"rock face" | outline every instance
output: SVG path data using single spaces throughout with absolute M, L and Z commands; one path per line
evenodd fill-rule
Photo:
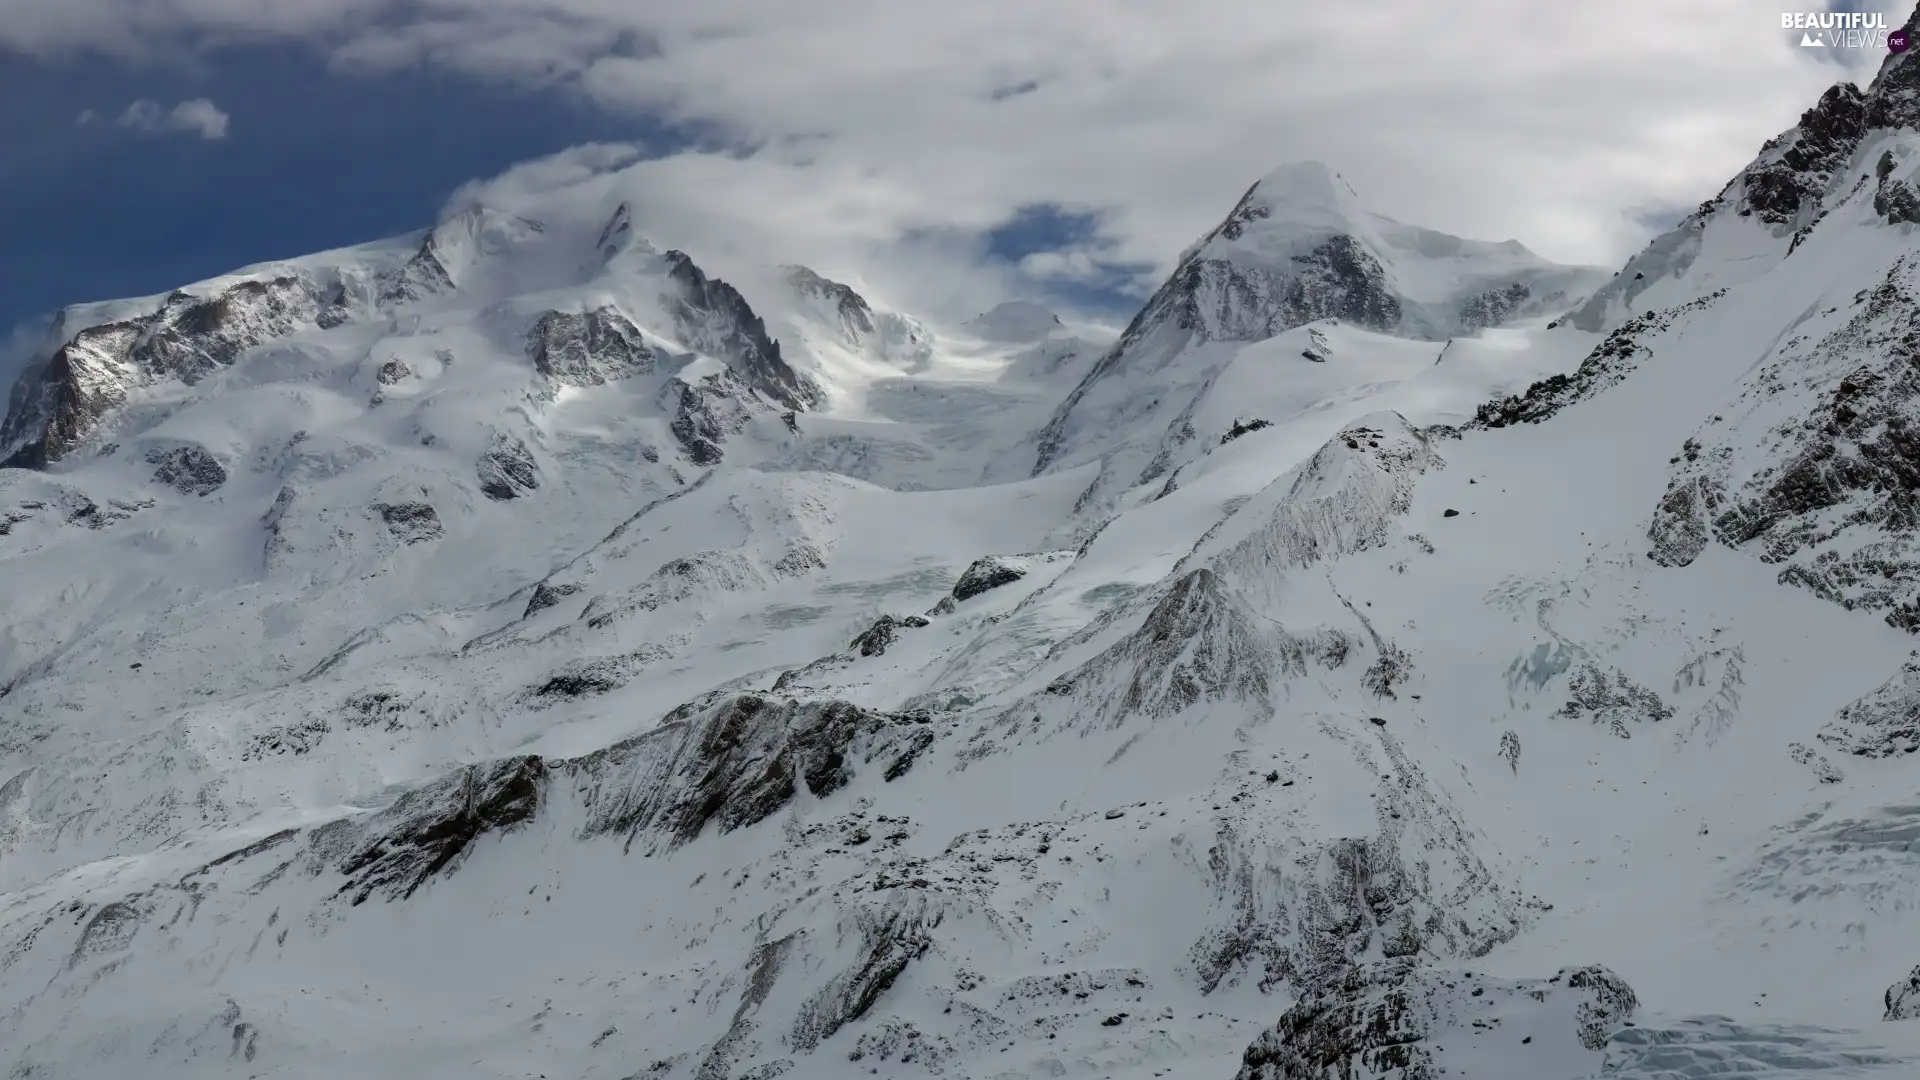
M 498 501 L 512 500 L 538 489 L 540 484 L 538 467 L 525 443 L 514 437 L 499 433 L 488 451 L 482 455 L 477 466 L 477 474 L 481 491 L 489 498 Z
M 931 624 L 926 618 L 918 616 L 897 617 L 890 615 L 884 615 L 852 641 L 849 648 L 861 657 L 872 657 L 882 655 L 895 643 L 900 629 L 923 628 Z
M 1920 967 L 1916 967 L 1905 979 L 1890 986 L 1884 996 L 1885 1010 L 1883 1020 L 1911 1020 L 1920 1019 Z
M 796 371 L 783 359 L 778 343 L 769 338 L 764 322 L 737 290 L 723 280 L 708 277 L 684 252 L 670 251 L 665 254 L 669 280 L 679 290 L 677 295 L 668 297 L 670 312 L 682 341 L 700 351 L 725 361 L 742 383 L 786 409 L 803 411 L 818 403 L 821 394 L 811 381 Z
M 661 405 L 671 413 L 669 429 L 690 462 L 703 468 L 717 465 L 724 457 L 724 442 L 743 430 L 755 415 L 770 411 L 739 376 L 729 369 L 709 374 L 692 381 L 675 380 L 662 391 Z
M 1920 262 L 1902 255 L 1874 288 L 1854 296 L 1850 316 L 1825 334 L 1791 337 L 1744 380 L 1728 412 L 1756 419 L 1738 424 L 1704 423 L 1673 459 L 1669 489 L 1656 508 L 1649 533 L 1654 561 L 1671 566 L 1688 566 L 1711 541 L 1750 552 L 1779 568 L 1778 580 L 1846 607 L 1881 612 L 1889 625 L 1920 632 L 1920 371 L 1907 359 L 1920 344 Z
M 740 695 L 713 704 L 687 706 L 669 715 L 656 730 L 565 765 L 587 810 L 586 835 L 625 834 L 629 846 L 674 847 L 692 841 L 710 826 L 725 833 L 761 822 L 786 805 L 803 788 L 816 797 L 828 796 L 869 766 L 889 780 L 905 774 L 933 736 L 925 724 L 836 701 L 797 703 L 760 695 Z
M 444 535 L 444 527 L 434 507 L 422 502 L 376 504 L 371 508 L 387 526 L 393 536 L 404 544 L 410 545 L 437 539 Z
M 950 594 L 955 601 L 963 602 L 983 593 L 1015 582 L 1026 576 L 1028 569 L 1021 560 L 1000 556 L 985 556 L 970 564 L 953 587 Z
M 1762 148 L 1761 163 L 1746 172 L 1740 214 L 1752 214 L 1770 225 L 1795 224 L 1804 206 L 1816 204 L 1827 188 L 1833 173 L 1847 161 L 1867 129 L 1866 96 L 1850 82 L 1831 86 L 1816 105 L 1803 114 L 1797 127 Z
M 1821 742 L 1841 752 L 1869 758 L 1902 756 L 1920 750 L 1920 654 L 1915 654 L 1890 678 L 1878 688 L 1842 708 L 1817 734 Z
M 529 332 L 527 350 L 537 370 L 556 385 L 580 387 L 594 386 L 655 371 L 655 352 L 645 341 L 639 328 L 612 306 L 603 306 L 584 313 L 550 311 L 540 317 Z
M 322 305 L 312 282 L 285 276 L 264 280 L 243 281 L 202 297 L 177 290 L 146 316 L 79 329 L 36 373 L 29 373 L 14 387 L 5 424 L 0 426 L 0 465 L 41 469 L 64 458 L 123 403 L 131 390 L 160 380 L 177 380 L 191 385 L 234 362 L 246 349 L 316 322 Z
M 1568 689 L 1570 698 L 1557 715 L 1573 718 L 1585 718 L 1598 725 L 1603 725 L 1620 738 L 1630 738 L 1633 726 L 1642 723 L 1655 723 L 1672 718 L 1674 710 L 1660 699 L 1659 695 L 1636 683 L 1623 672 L 1603 669 L 1597 665 L 1589 663 L 1578 668 L 1569 680 Z
M 409 791 L 363 826 L 345 823 L 322 830 L 315 836 L 315 849 L 323 852 L 343 848 L 348 852 L 338 869 L 348 879 L 338 890 L 357 905 L 376 895 L 392 900 L 408 898 L 437 874 L 453 869 L 481 837 L 511 830 L 532 821 L 540 807 L 547 766 L 540 757 L 526 756 L 468 766 L 427 785 Z
M 196 445 L 185 445 L 169 449 L 155 448 L 149 451 L 146 461 L 155 466 L 153 480 L 187 495 L 204 496 L 220 488 L 228 479 L 227 471 L 206 449 Z
M 1564 969 L 1550 979 L 1514 981 L 1437 972 L 1389 960 L 1358 969 L 1293 1006 L 1246 1051 L 1236 1080 L 1436 1080 L 1445 1072 L 1457 1073 L 1477 1056 L 1510 1065 L 1546 1051 L 1548 1040 L 1560 1042 L 1569 1028 L 1597 1073 L 1608 1035 L 1630 1020 L 1639 1006 L 1634 992 L 1615 974 L 1601 966 Z M 1546 1056 L 1540 1075 L 1562 1075 L 1571 1062 Z M 1479 1045 L 1482 1038 L 1497 1040 L 1498 1051 Z

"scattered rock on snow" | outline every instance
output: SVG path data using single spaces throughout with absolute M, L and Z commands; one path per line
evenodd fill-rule
M 1899 671 L 1876 689 L 1843 707 L 1818 733 L 1818 740 L 1845 753 L 1871 758 L 1877 758 L 1908 754 L 1920 748 L 1920 653 L 1915 653 L 1904 663 Z

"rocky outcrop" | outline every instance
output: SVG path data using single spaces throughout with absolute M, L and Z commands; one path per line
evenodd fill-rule
M 480 458 L 476 470 L 480 489 L 488 498 L 498 501 L 508 501 L 530 493 L 540 487 L 540 473 L 531 452 L 523 441 L 515 437 L 500 433 L 495 436 L 492 445 Z
M 1466 429 L 1493 429 L 1521 423 L 1540 423 L 1563 408 L 1589 398 L 1617 384 L 1653 355 L 1648 342 L 1669 329 L 1677 318 L 1709 307 L 1726 293 L 1724 289 L 1684 304 L 1640 315 L 1620 326 L 1589 354 L 1572 374 L 1558 374 L 1531 384 L 1523 393 L 1481 405 Z
M 1465 1064 L 1466 1054 L 1445 1054 L 1497 1039 L 1499 1060 L 1521 1062 L 1539 1037 L 1544 1052 L 1549 1037 L 1571 1031 L 1596 1073 L 1609 1035 L 1630 1021 L 1638 1007 L 1636 995 L 1619 976 L 1600 966 L 1565 969 L 1546 980 L 1510 980 L 1426 970 L 1404 961 L 1388 959 L 1350 970 L 1340 981 L 1300 1000 L 1246 1051 L 1236 1080 L 1324 1080 L 1369 1077 L 1400 1080 L 1437 1080 L 1448 1063 Z M 1571 1061 L 1543 1060 L 1541 1075 L 1565 1075 Z
M 882 655 L 896 642 L 899 630 L 907 628 L 923 628 L 931 624 L 926 618 L 918 616 L 897 617 L 890 615 L 883 615 L 852 641 L 849 648 L 860 657 L 873 657 Z
M 732 436 L 743 430 L 756 414 L 770 411 L 733 370 L 726 369 L 692 380 L 673 380 L 661 391 L 660 406 L 670 413 L 669 429 L 690 462 L 695 465 L 705 467 L 718 464 L 724 457 L 723 445 Z
M 563 598 L 581 592 L 582 586 L 577 583 L 548 581 L 543 580 L 535 585 L 534 589 L 522 614 L 522 618 L 528 618 L 541 611 L 559 604 Z
M 1780 567 L 1776 579 L 1851 609 L 1882 612 L 1889 625 L 1920 633 L 1920 368 L 1908 361 L 1920 344 L 1920 261 L 1902 255 L 1877 285 L 1854 296 L 1851 315 L 1827 333 L 1791 338 L 1746 377 L 1730 405 L 1767 411 L 1774 417 L 1762 425 L 1704 424 L 1673 459 L 1668 491 L 1656 508 L 1649 534 L 1654 561 L 1677 567 L 1691 563 L 1712 539 Z
M 681 341 L 701 353 L 723 360 L 746 386 L 787 410 L 806 410 L 820 401 L 820 390 L 808 379 L 793 369 L 782 356 L 779 345 L 769 337 L 764 322 L 737 290 L 723 280 L 708 277 L 684 252 L 670 251 L 665 254 L 669 279 L 678 291 L 665 297 Z
M 444 527 L 434 507 L 422 502 L 378 503 L 370 507 L 386 525 L 394 538 L 407 545 L 438 539 L 444 535 Z
M 1238 582 L 1271 581 L 1277 572 L 1384 546 L 1396 535 L 1393 523 L 1409 509 L 1419 477 L 1446 464 L 1425 434 L 1416 431 L 1397 413 L 1375 413 L 1355 421 L 1322 446 L 1312 457 L 1257 497 L 1270 501 L 1265 518 L 1250 535 L 1212 558 L 1212 564 Z M 1261 504 L 1255 502 L 1240 512 L 1251 516 Z
M 1883 1019 L 1891 1021 L 1920 1019 L 1920 967 L 1916 967 L 1905 979 L 1890 986 L 1884 996 L 1885 1009 Z
M 566 771 L 586 809 L 585 835 L 619 834 L 646 847 L 674 847 L 690 842 L 710 827 L 727 833 L 759 823 L 787 805 L 803 787 L 813 797 L 828 797 L 870 767 L 885 781 L 905 774 L 934 735 L 923 720 L 876 712 L 839 701 L 802 703 L 749 693 L 674 711 L 653 731 L 566 764 Z
M 540 316 L 528 333 L 527 351 L 537 370 L 556 386 L 588 387 L 655 371 L 655 352 L 645 341 L 640 329 L 612 306 L 602 306 L 583 313 L 550 311 Z
M 317 853 L 345 852 L 338 869 L 348 879 L 337 890 L 357 905 L 376 895 L 389 899 L 407 899 L 435 876 L 456 867 L 482 836 L 510 831 L 532 820 L 540 808 L 547 767 L 538 756 L 524 756 L 471 765 L 402 794 L 393 804 L 364 822 L 351 819 L 320 829 L 313 838 Z
M 1770 225 L 1794 224 L 1803 210 L 1816 204 L 1831 180 L 1833 173 L 1845 164 L 1867 129 L 1866 96 L 1853 83 L 1839 83 L 1828 89 L 1816 105 L 1803 114 L 1795 130 L 1763 147 L 1760 162 L 1748 169 L 1744 180 L 1741 216 L 1753 215 Z
M 1237 418 L 1220 440 L 1222 446 L 1244 435 L 1272 426 L 1270 421 L 1259 418 Z
M 1916 653 L 1903 664 L 1901 669 L 1876 689 L 1843 707 L 1818 732 L 1819 741 L 1841 752 L 1867 758 L 1902 756 L 1920 750 L 1920 653 Z
M 1891 177 L 1896 165 L 1891 150 L 1883 153 L 1876 167 L 1877 186 L 1873 199 L 1874 210 L 1890 224 L 1920 224 L 1920 199 L 1908 182 Z
M 798 295 L 826 303 L 837 314 L 842 338 L 849 345 L 859 344 L 874 334 L 876 328 L 874 311 L 864 297 L 848 285 L 825 278 L 807 267 L 794 265 L 784 268 L 787 283 Z
M 247 349 L 314 323 L 321 307 L 310 282 L 286 276 L 263 280 L 245 280 L 206 296 L 177 291 L 166 297 L 155 311 L 142 317 L 80 329 L 36 371 L 24 376 L 13 392 L 6 421 L 0 430 L 0 465 L 41 469 L 64 458 L 123 403 L 131 389 L 170 379 L 192 384 L 235 362 Z
M 950 594 L 956 602 L 963 602 L 983 593 L 1018 581 L 1026 576 L 1028 569 L 1023 560 L 1001 556 L 987 556 L 976 560 L 967 567 L 953 587 Z
M 1086 663 L 1055 679 L 1045 687 L 1044 696 L 1075 702 L 1069 722 L 1078 727 L 1118 727 L 1133 718 L 1152 720 L 1173 716 L 1204 702 L 1231 701 L 1261 716 L 1272 715 L 1271 695 L 1275 681 L 1304 673 L 1311 646 L 1289 638 L 1271 636 L 1212 570 L 1200 567 L 1178 578 L 1135 630 Z M 1030 711 L 1016 705 L 1015 714 Z
M 156 482 L 172 488 L 184 495 L 204 496 L 220 488 L 228 479 L 228 472 L 206 449 L 197 445 L 190 444 L 168 448 L 158 447 L 150 449 L 146 456 L 147 462 L 155 467 L 153 478 Z
M 1578 719 L 1584 718 L 1597 725 L 1603 726 L 1620 738 L 1630 738 L 1635 725 L 1670 720 L 1675 711 L 1653 691 L 1638 684 L 1618 669 L 1608 670 L 1587 662 L 1578 667 L 1569 679 L 1567 691 L 1570 698 L 1555 715 Z

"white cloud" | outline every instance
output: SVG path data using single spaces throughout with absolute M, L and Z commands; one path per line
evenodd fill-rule
M 1542 4 L 1534 0 L 1389 0 L 1331 6 L 1314 0 L 1047 0 L 808 0 L 95 0 L 0 0 L 0 41 L 31 48 L 123 48 L 147 35 L 307 38 L 330 50 L 341 71 L 425 65 L 493 78 L 575 86 L 605 107 L 720 130 L 747 151 L 686 153 L 631 165 L 622 180 L 646 218 L 695 251 L 711 246 L 824 263 L 917 265 L 965 246 L 953 230 L 988 230 L 1034 202 L 1099 214 L 1100 235 L 1056 257 L 1030 260 L 1027 275 L 1081 281 L 1127 263 L 1164 267 L 1256 178 L 1279 162 L 1312 157 L 1332 163 L 1377 211 L 1468 236 L 1510 239 L 1564 261 L 1616 262 L 1648 238 L 1647 207 L 1689 206 L 1710 195 L 1844 70 L 1809 58 L 1781 38 L 1777 9 L 1743 0 L 1621 0 L 1608 4 Z M 1850 74 L 1862 78 L 1879 58 L 1861 51 Z M 991 267 L 996 282 L 1019 268 Z
M 178 103 L 170 109 L 153 100 L 143 99 L 131 103 L 115 122 L 119 126 L 150 132 L 179 132 L 196 134 L 204 140 L 217 140 L 226 138 L 231 116 L 208 99 L 200 98 Z M 83 114 L 82 122 L 89 122 L 91 112 Z

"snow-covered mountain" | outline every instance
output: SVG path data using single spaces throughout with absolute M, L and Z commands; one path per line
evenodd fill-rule
M 15 1077 L 482 1077 L 1390 1080 L 1920 1076 L 1920 834 L 1911 386 L 1919 320 L 1910 53 L 1861 93 L 1837 89 L 1704 208 L 1609 278 L 1378 219 L 1325 168 L 1293 166 L 1260 183 L 1115 341 L 1018 300 L 951 327 L 888 307 L 875 284 L 784 266 L 718 278 L 692 253 L 656 249 L 633 209 L 584 188 L 458 213 L 421 235 L 248 269 L 163 296 L 70 309 L 11 396 L 0 502 L 0 1059 Z
M 1303 377 L 1274 377 L 1301 362 L 1347 364 L 1353 356 L 1328 339 L 1354 333 L 1433 343 L 1424 353 L 1432 360 L 1450 338 L 1569 307 L 1606 279 L 1605 270 L 1550 264 L 1515 241 L 1495 243 L 1467 240 L 1398 222 L 1367 210 L 1345 180 L 1318 161 L 1283 166 L 1254 184 L 1219 225 L 1181 255 L 1176 269 L 1057 410 L 1037 439 L 1035 474 L 1098 459 L 1103 466 L 1092 494 L 1106 496 L 1165 476 L 1197 455 L 1192 440 L 1228 429 L 1235 416 L 1292 407 L 1267 400 L 1271 391 L 1292 397 Z

